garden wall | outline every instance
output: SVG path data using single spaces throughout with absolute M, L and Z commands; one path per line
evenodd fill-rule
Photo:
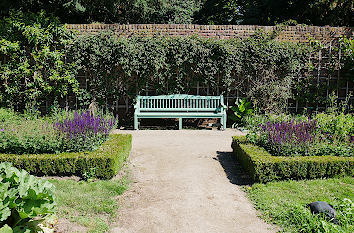
M 354 28 L 346 27 L 313 26 L 304 25 L 290 26 L 269 26 L 247 25 L 206 25 L 184 24 L 130 24 L 126 25 L 112 24 L 68 24 L 67 29 L 76 30 L 82 33 L 96 33 L 103 30 L 113 30 L 117 35 L 126 37 L 137 36 L 183 36 L 198 35 L 202 37 L 209 38 L 227 39 L 232 38 L 246 38 L 253 34 L 258 30 L 271 31 L 279 30 L 280 31 L 277 39 L 282 41 L 305 42 L 309 41 L 310 38 L 324 42 L 331 42 L 345 35 L 349 37 L 354 37 Z
M 75 30 L 82 34 L 87 33 L 96 33 L 106 30 L 111 30 L 120 37 L 127 37 L 140 36 L 144 37 L 159 36 L 186 36 L 197 35 L 204 38 L 229 39 L 232 38 L 246 38 L 253 34 L 258 30 L 269 31 L 267 32 L 278 31 L 276 39 L 281 41 L 304 42 L 309 42 L 310 39 L 321 41 L 327 48 L 313 54 L 308 58 L 313 61 L 314 68 L 311 75 L 316 78 L 318 84 L 324 84 L 338 87 L 337 88 L 338 97 L 342 100 L 352 91 L 354 91 L 354 83 L 351 81 L 344 81 L 341 73 L 337 66 L 334 72 L 329 72 L 327 67 L 329 58 L 330 59 L 334 56 L 338 57 L 341 54 L 335 53 L 331 54 L 332 48 L 336 41 L 344 35 L 350 37 L 354 37 L 354 28 L 345 27 L 313 26 L 302 25 L 294 26 L 268 26 L 246 25 L 196 25 L 174 24 L 131 24 L 127 25 L 111 24 L 70 24 L 66 27 L 71 30 Z M 209 87 L 197 82 L 189 94 L 206 95 L 219 95 L 226 87 L 220 86 L 214 91 Z M 308 105 L 306 100 L 301 102 L 293 100 L 289 100 L 288 109 L 293 112 L 302 112 L 304 108 L 312 108 L 320 110 L 324 110 L 327 106 L 318 104 L 315 106 Z M 123 97 L 112 107 L 119 111 L 121 116 L 132 112 L 132 100 L 127 97 Z M 238 91 L 231 93 L 224 94 L 226 104 L 233 104 L 235 98 L 243 97 L 242 93 Z M 154 95 L 156 90 L 152 89 L 139 93 L 143 95 Z M 79 80 L 88 80 L 87 73 L 80 73 L 78 76 Z M 330 90 L 324 91 L 324 96 L 328 97 Z

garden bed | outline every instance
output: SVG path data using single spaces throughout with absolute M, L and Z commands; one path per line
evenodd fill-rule
M 12 154 L 0 154 L 0 162 L 11 162 L 15 167 L 27 170 L 30 174 L 42 176 L 43 175 L 68 176 L 73 175 L 82 176 L 86 173 L 93 172 L 95 177 L 103 179 L 109 179 L 116 175 L 129 155 L 131 148 L 132 135 L 123 135 L 117 134 L 115 135 L 111 135 L 108 141 L 104 142 L 97 150 L 86 152 L 76 152 L 52 154 L 24 154 L 20 155 Z
M 233 136 L 232 146 L 234 155 L 240 162 L 242 166 L 250 175 L 252 179 L 256 182 L 264 183 L 275 180 L 296 179 L 309 179 L 340 176 L 346 175 L 353 176 L 354 172 L 354 157 L 322 156 L 300 156 L 294 157 L 286 156 L 273 156 L 263 148 L 248 142 L 245 136 Z

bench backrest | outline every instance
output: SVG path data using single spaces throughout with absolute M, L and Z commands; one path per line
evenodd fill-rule
M 139 111 L 219 111 L 223 105 L 223 96 L 209 96 L 189 95 L 178 94 L 174 95 L 170 95 L 150 96 L 137 96 L 137 102 L 135 108 Z

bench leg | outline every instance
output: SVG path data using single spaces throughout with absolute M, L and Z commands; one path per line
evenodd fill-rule
M 182 118 L 179 118 L 179 130 L 183 129 L 182 128 Z
M 222 117 L 220 121 L 221 121 L 222 126 L 222 130 L 225 130 L 226 128 L 226 122 L 227 118 L 226 117 Z
M 135 114 L 134 116 L 134 130 L 138 130 L 138 122 L 139 124 L 137 116 Z

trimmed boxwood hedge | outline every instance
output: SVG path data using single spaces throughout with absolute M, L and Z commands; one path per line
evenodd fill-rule
M 248 143 L 246 137 L 242 136 L 234 136 L 232 143 L 233 153 L 237 160 L 239 160 L 242 166 L 250 175 L 254 182 L 264 183 L 275 180 L 296 179 L 311 179 L 346 175 L 353 176 L 354 172 L 354 157 L 318 156 L 311 156 L 293 157 L 273 156 L 270 154 L 263 148 L 253 144 Z
M 0 162 L 11 162 L 15 167 L 24 169 L 31 174 L 40 176 L 44 175 L 67 176 L 74 175 L 81 176 L 86 172 L 90 171 L 91 168 L 95 168 L 95 174 L 97 178 L 105 179 L 109 179 L 116 175 L 129 155 L 131 149 L 132 135 L 126 134 L 114 134 L 96 150 L 91 152 L 76 152 L 53 154 L 26 154 L 22 155 L 10 154 L 0 154 Z

